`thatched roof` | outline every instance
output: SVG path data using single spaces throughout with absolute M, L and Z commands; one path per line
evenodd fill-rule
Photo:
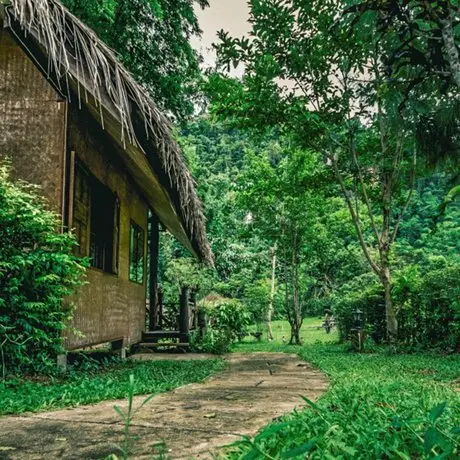
M 5 10 L 7 25 L 17 24 L 25 35 L 31 34 L 48 56 L 48 77 L 59 84 L 62 91 L 70 97 L 69 80 L 76 81 L 79 100 L 84 103 L 88 100 L 88 92 L 98 104 L 101 124 L 104 128 L 104 109 L 109 107 L 120 125 L 119 135 L 124 146 L 133 145 L 145 152 L 154 150 L 167 179 L 168 193 L 187 236 L 195 253 L 203 260 L 212 263 L 212 254 L 205 231 L 205 219 L 201 203 L 197 195 L 194 181 L 188 169 L 179 146 L 173 137 L 171 126 L 168 120 L 160 111 L 147 92 L 120 63 L 112 50 L 99 39 L 94 32 L 73 15 L 57 0 L 11 0 Z M 140 117 L 145 127 L 144 141 L 140 141 L 135 128 L 135 116 Z

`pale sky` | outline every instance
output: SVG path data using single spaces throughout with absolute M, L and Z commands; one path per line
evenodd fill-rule
M 209 0 L 210 6 L 203 11 L 198 7 L 197 13 L 201 29 L 203 30 L 203 35 L 200 41 L 195 39 L 191 42 L 195 48 L 201 51 L 205 59 L 205 66 L 212 65 L 214 59 L 211 50 L 211 46 L 213 42 L 217 42 L 216 32 L 223 29 L 235 37 L 239 37 L 245 34 L 249 29 L 249 24 L 247 23 L 248 13 L 248 9 L 247 0 Z

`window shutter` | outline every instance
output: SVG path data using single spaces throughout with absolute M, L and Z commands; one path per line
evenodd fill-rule
M 73 224 L 77 241 L 79 246 L 75 248 L 75 254 L 84 257 L 89 255 L 90 215 L 90 204 L 91 202 L 89 180 L 88 176 L 82 168 L 77 163 L 75 170 L 75 182 L 74 201 Z
M 113 256 L 112 261 L 113 265 L 112 269 L 114 274 L 119 274 L 119 247 L 120 229 L 119 231 L 120 223 L 120 200 L 116 195 L 114 202 L 114 212 L 113 214 L 114 218 L 113 229 L 114 227 L 113 240 Z

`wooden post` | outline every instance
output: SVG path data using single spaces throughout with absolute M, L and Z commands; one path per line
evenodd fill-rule
M 124 360 L 125 358 L 126 360 L 126 350 L 128 342 L 128 341 L 126 337 L 125 338 L 111 342 L 111 347 L 112 351 L 119 353 L 120 358 Z
M 67 226 L 69 231 L 73 230 L 74 212 L 74 206 L 75 184 L 75 151 L 70 151 L 70 159 L 69 188 L 68 193 L 69 197 L 68 202 L 68 221 Z
M 157 293 L 158 301 L 157 305 L 158 315 L 158 326 L 160 330 L 163 330 L 164 322 L 164 316 L 163 307 L 164 309 L 163 302 L 163 292 L 161 288 L 162 287 L 159 287 Z
M 150 226 L 149 245 L 149 296 L 149 330 L 153 331 L 159 327 L 159 306 L 158 283 L 158 268 L 159 246 L 159 229 L 158 220 L 155 214 L 151 210 L 149 222 Z
M 65 373 L 67 370 L 67 354 L 61 354 L 57 356 L 57 366 L 60 372 Z
M 189 298 L 190 308 L 190 329 L 194 330 L 195 329 L 197 328 L 198 324 L 197 306 L 196 297 L 196 291 L 191 289 Z
M 189 336 L 190 319 L 189 300 L 189 287 L 183 287 L 181 292 L 180 301 L 179 329 L 180 335 L 180 339 L 182 343 L 188 342 Z
M 200 338 L 203 338 L 205 332 L 206 326 L 206 315 L 204 311 L 200 309 L 199 308 L 197 318 L 198 316 L 198 325 Z

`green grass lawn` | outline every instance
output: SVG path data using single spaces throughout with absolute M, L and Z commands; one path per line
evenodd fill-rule
M 0 382 L 0 415 L 11 414 L 17 414 L 29 411 L 35 412 L 94 403 L 105 400 L 126 398 L 128 394 L 129 376 L 134 375 L 134 394 L 153 394 L 167 391 L 189 383 L 200 381 L 223 368 L 224 364 L 221 359 L 214 360 L 184 361 L 145 361 L 141 362 L 129 361 L 114 363 L 92 369 L 85 369 L 71 372 L 67 375 L 50 377 L 36 381 L 29 379 L 17 379 Z
M 330 334 L 327 334 L 322 326 L 323 319 L 313 318 L 304 319 L 301 331 L 301 337 L 304 345 L 319 342 L 337 342 L 338 338 L 337 329 L 333 329 Z M 283 338 L 286 343 L 288 343 L 290 339 L 290 327 L 288 321 L 272 321 L 272 330 L 274 339 L 272 343 L 275 347 L 283 344 Z M 259 327 L 254 326 L 250 329 L 263 332 L 263 337 L 262 346 L 264 349 L 268 345 L 267 340 L 266 326 L 257 326 Z M 258 341 L 254 342 L 253 338 L 249 335 L 238 347 L 250 346 L 248 347 L 258 346 Z
M 229 451 L 228 458 L 301 458 L 336 459 L 361 458 L 366 459 L 395 458 L 407 459 L 420 458 L 459 458 L 460 412 L 460 357 L 456 355 L 415 354 L 409 355 L 391 354 L 383 348 L 378 351 L 359 354 L 350 352 L 347 346 L 331 342 L 336 336 L 327 334 L 322 330 L 306 328 L 302 334 L 305 343 L 302 347 L 283 345 L 282 336 L 289 338 L 287 322 L 275 322 L 275 341 L 268 343 L 265 338 L 260 342 L 246 341 L 235 346 L 235 351 L 271 351 L 296 352 L 304 359 L 313 363 L 330 377 L 331 386 L 324 396 L 306 409 L 286 416 L 281 422 L 264 428 L 255 439 L 243 441 Z M 322 320 L 309 320 L 306 325 L 320 324 Z

